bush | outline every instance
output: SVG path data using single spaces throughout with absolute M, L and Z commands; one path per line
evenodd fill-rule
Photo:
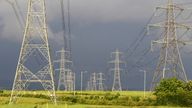
M 4 90 L 0 90 L 0 93 L 4 93 Z
M 172 79 L 164 79 L 160 82 L 159 87 L 158 85 L 155 89 L 155 93 L 153 94 L 157 96 L 157 105 L 172 105 L 187 106 L 191 106 L 192 104 L 192 91 L 191 93 L 192 87 L 192 82 L 190 82 L 186 83 L 179 80 L 175 78 L 170 78 Z

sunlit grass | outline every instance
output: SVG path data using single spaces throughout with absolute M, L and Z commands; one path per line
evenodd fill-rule
M 7 94 L 7 97 L 5 96 L 0 97 L 0 108 L 172 108 L 174 107 L 160 106 L 155 106 L 135 107 L 121 106 L 117 106 L 93 105 L 88 105 L 74 104 L 68 105 L 70 104 L 63 104 L 66 102 L 62 102 L 62 104 L 55 105 L 51 103 L 52 102 L 48 99 L 37 98 L 27 97 L 23 97 L 19 98 L 16 102 L 16 104 L 8 104 L 9 102 L 10 95 L 11 91 L 4 91 L 3 94 Z M 99 95 L 103 96 L 108 94 L 108 93 L 112 94 L 116 94 L 118 93 L 122 96 L 143 96 L 144 91 L 123 91 L 119 92 L 103 91 L 83 91 L 82 94 L 82 96 L 93 95 Z M 57 91 L 56 94 L 58 96 L 70 96 L 74 95 L 81 96 L 81 91 L 70 92 L 64 91 Z M 24 91 L 26 92 L 22 92 L 22 94 L 41 94 L 46 95 L 46 92 L 42 91 Z M 146 92 L 146 96 L 152 96 L 152 93 L 150 92 Z
M 35 104 L 13 104 L 9 105 L 0 105 L 0 108 L 174 108 L 176 107 L 161 106 L 139 106 L 141 107 L 137 106 L 135 107 L 121 106 L 112 106 L 96 105 L 79 105 L 81 104 L 74 105 L 69 105 L 65 104 L 61 105 L 45 104 L 41 105 Z

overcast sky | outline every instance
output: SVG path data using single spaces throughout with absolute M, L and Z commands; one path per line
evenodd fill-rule
M 110 59 L 110 53 L 118 47 L 121 51 L 125 51 L 125 56 L 130 52 L 126 52 L 132 42 L 137 38 L 140 31 L 142 30 L 154 11 L 156 6 L 160 6 L 166 3 L 168 0 L 70 0 L 71 24 L 72 37 L 72 41 L 73 59 L 75 64 L 75 68 L 77 75 L 82 70 L 87 70 L 91 73 L 92 72 L 104 72 L 108 76 L 111 74 L 107 71 L 109 67 L 107 63 Z M 21 41 L 23 36 L 22 32 L 24 31 L 20 27 L 13 10 L 10 4 L 4 1 L 6 0 L 1 0 L 0 3 L 0 53 L 0 87 L 7 88 L 11 88 L 12 83 L 15 73 L 19 52 L 21 45 Z M 47 17 L 49 30 L 50 44 L 53 49 L 52 51 L 60 50 L 60 47 L 57 47 L 61 39 L 61 32 L 62 32 L 60 8 L 59 0 L 46 0 L 47 8 Z M 124 88 L 135 89 L 142 89 L 142 73 L 139 73 L 135 71 L 127 73 L 122 82 L 124 82 Z M 22 13 L 25 18 L 26 12 L 26 0 L 17 0 L 21 7 Z M 184 58 L 186 66 L 189 70 L 190 65 L 188 64 L 189 60 Z M 150 73 L 148 80 L 148 87 L 151 80 L 152 74 Z M 150 44 L 151 38 L 149 37 L 147 43 L 146 48 Z M 130 59 L 129 64 L 134 64 L 134 59 Z M 189 3 L 192 0 L 182 0 Z M 182 2 L 179 0 L 174 0 L 178 3 Z M 189 74 L 190 72 L 186 73 Z

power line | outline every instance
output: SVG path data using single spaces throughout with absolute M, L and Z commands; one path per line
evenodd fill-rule
M 19 7 L 17 1 L 15 5 L 15 3 L 8 0 L 6 0 L 11 6 L 13 10 L 17 20 L 21 29 L 25 28 L 24 27 L 24 20 L 20 20 L 24 18 L 20 18 L 20 16 L 22 16 L 20 12 L 18 12 L 17 8 Z
M 66 33 L 65 29 L 66 31 L 65 20 L 65 12 L 64 8 L 65 10 L 64 5 L 64 1 L 62 0 L 60 0 L 60 5 L 61 9 L 60 7 L 61 11 L 62 22 L 62 26 L 63 40 L 64 44 L 63 44 L 66 51 L 67 51 L 67 44 Z
M 133 54 L 135 50 L 136 52 L 136 50 L 139 46 L 141 42 L 142 42 L 146 35 L 147 31 L 146 32 L 146 27 L 152 20 L 155 15 L 156 11 L 155 11 L 147 22 L 146 25 L 141 31 L 136 39 L 132 42 L 130 46 L 126 51 L 129 52 L 129 50 L 131 50 L 127 58 L 130 58 Z M 131 47 L 133 47 L 132 51 L 131 48 Z
M 145 56 L 146 55 L 150 52 L 151 48 L 147 48 L 147 49 L 142 55 L 136 62 L 135 64 L 131 66 L 133 68 L 129 69 L 128 70 L 128 71 L 132 71 L 135 65 L 136 66 Z

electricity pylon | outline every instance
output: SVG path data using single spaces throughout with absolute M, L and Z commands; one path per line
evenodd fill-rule
M 65 0 L 60 0 L 61 11 L 62 19 L 63 39 L 64 45 L 63 43 L 64 47 L 64 50 L 68 52 L 67 56 L 67 60 L 71 61 L 69 62 L 71 63 L 67 63 L 66 66 L 66 67 L 68 71 L 65 73 L 67 74 L 66 77 L 67 75 L 66 81 L 67 79 L 66 84 L 67 88 L 66 86 L 67 91 L 70 91 L 75 90 L 75 73 L 73 71 L 73 67 L 72 54 L 71 39 L 71 33 L 70 22 L 71 24 L 70 19 L 70 0 L 67 0 L 65 3 Z M 72 72 L 74 73 L 71 73 Z
M 62 50 L 56 52 L 59 53 L 60 53 L 60 60 L 58 60 L 54 61 L 60 63 L 59 67 L 61 68 L 55 70 L 59 71 L 59 78 L 57 90 L 66 90 L 67 91 L 66 87 L 67 88 L 68 88 L 66 82 L 67 84 L 66 78 L 67 80 L 66 76 L 67 78 L 67 72 L 70 72 L 70 68 L 69 70 L 66 65 L 69 63 L 73 62 L 71 61 L 69 61 L 66 56 L 67 56 L 69 52 L 65 51 L 63 47 Z
M 87 91 L 91 90 L 92 86 L 91 88 L 91 84 L 89 80 L 87 83 L 87 88 L 86 89 Z
M 42 85 L 43 89 L 47 91 L 47 94 L 51 99 L 53 103 L 56 103 L 56 99 L 54 83 L 53 74 L 53 69 L 50 55 L 50 51 L 48 41 L 48 35 L 47 31 L 46 18 L 45 1 L 43 0 L 28 0 L 28 6 L 27 17 L 24 34 L 22 45 L 18 62 L 15 76 L 13 85 L 10 99 L 10 103 L 12 103 L 17 100 L 15 99 L 21 95 L 23 91 L 27 90 L 27 89 L 31 83 L 38 83 Z
M 87 90 L 89 90 L 93 91 L 97 90 L 97 80 L 96 73 L 92 73 L 90 76 L 90 78 L 87 84 Z
M 76 89 L 76 82 L 75 84 L 76 81 L 75 72 L 73 72 L 73 91 L 77 90 Z
M 120 60 L 122 53 L 123 52 L 119 52 L 119 51 L 117 48 L 115 52 L 112 52 L 112 57 L 114 55 L 115 56 L 115 60 L 108 62 L 114 64 L 114 69 L 111 70 L 114 71 L 114 75 L 113 82 L 112 91 L 122 91 L 121 82 L 121 78 L 120 74 L 121 70 L 120 68 L 120 64 L 125 63 Z
M 71 67 L 72 61 L 70 61 L 69 54 L 70 56 L 70 52 L 69 51 L 65 51 L 65 50 L 63 47 L 61 51 L 57 51 L 57 53 L 60 53 L 60 60 L 56 60 L 55 62 L 60 63 L 60 68 L 55 70 L 58 71 L 59 71 L 59 78 L 57 91 L 58 90 L 72 91 L 75 90 L 75 74 L 76 73 L 72 72 Z
M 92 73 L 92 78 L 91 76 L 92 84 L 92 90 L 95 91 L 97 90 L 97 84 L 96 73 L 94 73 L 96 72 Z
M 75 91 L 75 85 L 76 87 L 75 82 L 75 77 L 76 79 L 75 74 L 75 72 L 71 72 L 71 91 Z
M 67 72 L 66 83 L 66 90 L 69 91 L 74 91 L 75 89 L 75 73 L 71 71 L 69 71 Z
M 155 44 L 157 43 L 162 45 L 160 52 L 160 56 L 156 69 L 154 73 L 151 89 L 152 90 L 157 86 L 160 80 L 166 78 L 170 78 L 174 77 L 179 79 L 183 81 L 187 81 L 187 77 L 182 61 L 179 49 L 179 44 L 184 45 L 187 43 L 182 40 L 179 39 L 177 35 L 178 34 L 177 29 L 181 28 L 187 31 L 192 28 L 182 23 L 179 23 L 176 19 L 178 16 L 180 14 L 184 11 L 184 8 L 180 7 L 179 5 L 173 4 L 173 0 L 168 0 L 168 3 L 166 7 L 157 7 L 157 9 L 161 9 L 166 11 L 166 20 L 162 22 L 155 24 L 150 24 L 149 27 L 158 27 L 162 29 L 163 29 L 163 38 L 159 40 L 151 42 L 153 43 L 151 44 Z M 175 14 L 179 13 L 178 15 Z
M 98 81 L 98 89 L 99 91 L 103 91 L 104 90 L 103 79 L 104 81 L 103 77 L 103 73 L 98 73 L 97 79 Z

